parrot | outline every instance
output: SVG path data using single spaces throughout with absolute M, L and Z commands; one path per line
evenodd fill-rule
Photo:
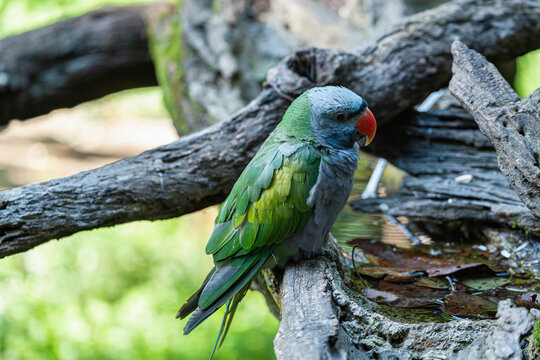
M 222 344 L 238 305 L 250 287 L 251 281 L 261 268 L 278 266 L 283 267 L 287 262 L 311 257 L 322 247 L 339 212 L 343 209 L 352 190 L 353 180 L 359 156 L 359 144 L 367 146 L 374 138 L 376 131 L 376 121 L 366 102 L 363 98 L 347 88 L 338 86 L 323 86 L 307 90 L 294 100 L 286 111 L 281 121 L 271 133 L 238 178 L 226 200 L 222 203 L 215 221 L 215 227 L 205 248 L 206 254 L 212 255 L 214 265 L 200 287 L 178 311 L 177 318 L 183 319 L 191 314 L 184 328 L 184 335 L 188 334 L 222 306 L 226 307 L 222 323 L 211 358 L 220 339 Z

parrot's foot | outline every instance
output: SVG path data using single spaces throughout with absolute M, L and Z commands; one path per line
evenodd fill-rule
M 261 272 L 264 278 L 266 286 L 274 301 L 278 307 L 280 310 L 281 308 L 280 297 L 280 291 L 279 282 L 274 273 L 271 269 L 266 268 L 261 270 Z

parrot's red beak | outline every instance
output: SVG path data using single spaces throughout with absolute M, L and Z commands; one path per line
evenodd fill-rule
M 355 127 L 358 133 L 366 136 L 366 141 L 365 146 L 369 145 L 373 139 L 375 135 L 376 131 L 376 121 L 371 111 L 367 109 L 362 116 L 359 117 L 355 123 Z

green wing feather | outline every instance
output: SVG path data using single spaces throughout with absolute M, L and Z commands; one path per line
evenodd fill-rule
M 312 209 L 306 203 L 309 196 L 309 192 L 317 180 L 320 157 L 316 149 L 309 145 L 299 145 L 295 151 L 285 156 L 280 149 L 281 142 L 269 139 L 241 175 L 229 196 L 222 205 L 216 220 L 216 228 L 209 240 L 205 251 L 214 256 L 214 261 L 216 265 L 232 256 L 248 254 L 250 249 L 283 242 L 286 238 L 298 232 L 305 225 L 311 214 Z

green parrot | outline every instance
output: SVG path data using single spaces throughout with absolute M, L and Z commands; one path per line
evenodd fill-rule
M 184 335 L 189 333 L 222 306 L 226 305 L 225 315 L 216 344 L 225 337 L 238 304 L 249 288 L 252 279 L 263 266 L 284 266 L 287 261 L 311 256 L 321 248 L 338 214 L 344 207 L 352 189 L 354 173 L 357 167 L 359 140 L 363 140 L 366 146 L 371 142 L 376 132 L 376 122 L 364 99 L 345 87 L 327 86 L 308 90 L 291 103 L 282 120 L 270 135 L 241 174 L 228 197 L 222 204 L 216 219 L 216 225 L 206 247 L 206 253 L 213 256 L 214 266 L 200 287 L 179 310 L 177 317 L 182 319 L 192 313 L 184 329 Z

